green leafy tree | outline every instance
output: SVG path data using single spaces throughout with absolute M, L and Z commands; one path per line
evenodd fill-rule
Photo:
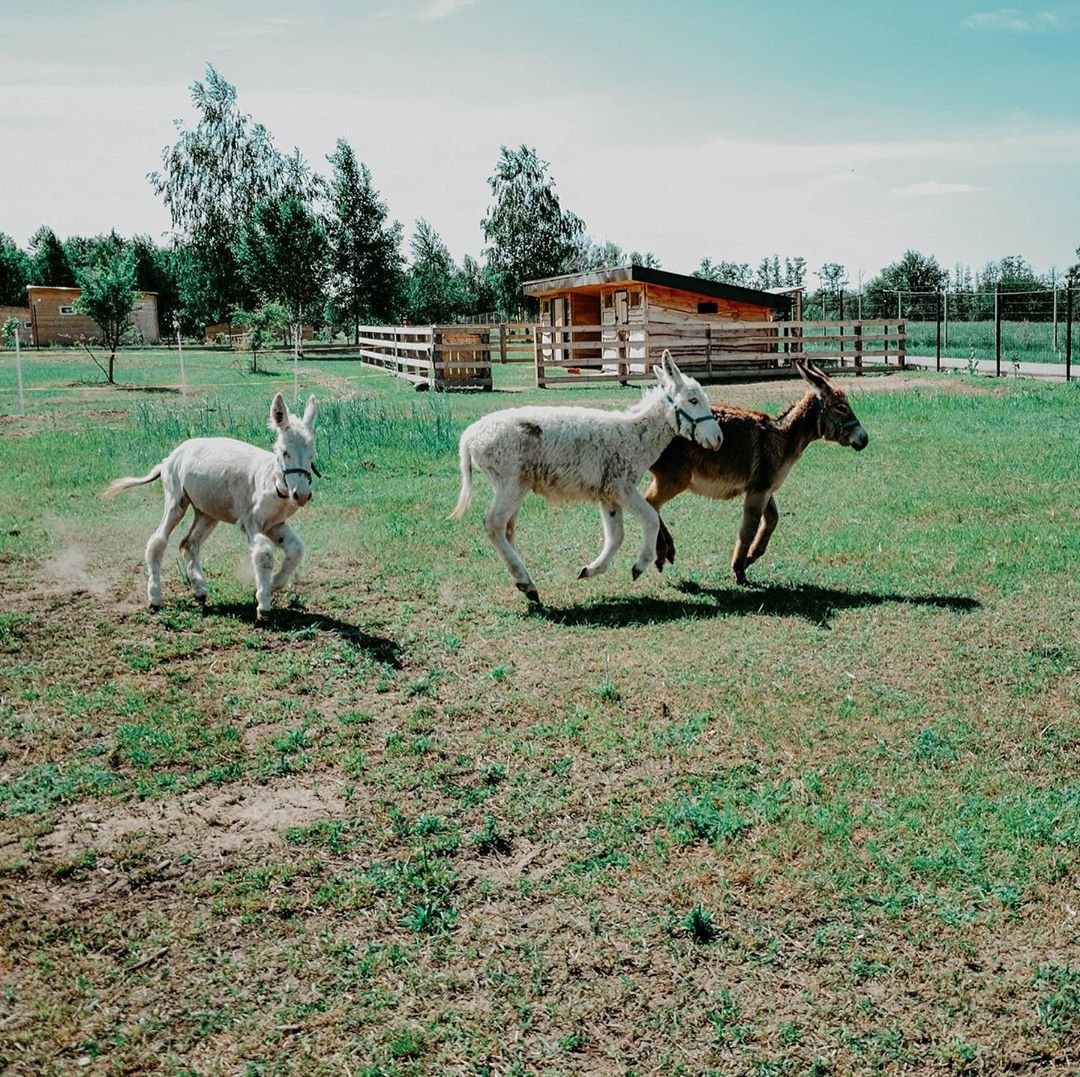
M 194 319 L 204 322 L 221 321 L 233 307 L 247 305 L 252 298 L 245 284 L 234 252 L 242 228 L 259 202 L 281 191 L 289 174 L 289 165 L 275 147 L 269 131 L 237 108 L 237 91 L 209 64 L 204 82 L 196 82 L 190 87 L 193 105 L 200 116 L 192 129 L 177 120 L 178 140 L 162 150 L 162 169 L 149 174 L 148 179 L 169 210 L 174 229 L 186 244 L 185 262 L 180 277 L 183 306 Z
M 475 316 L 494 315 L 497 304 L 495 290 L 484 267 L 475 259 L 466 254 L 463 259 L 459 277 L 463 298 L 463 314 Z
M 847 272 L 844 266 L 838 263 L 830 262 L 823 265 L 817 274 L 820 282 L 820 287 L 813 300 L 818 305 L 821 318 L 833 317 L 838 319 L 841 317 L 840 294 L 848 283 Z
M 19 332 L 20 326 L 20 322 L 19 318 L 13 316 L 6 319 L 0 327 L 0 340 L 5 348 L 14 348 Z
M 714 261 L 708 257 L 704 257 L 698 267 L 692 275 L 696 277 L 717 282 L 731 284 L 743 287 L 751 287 L 753 279 L 752 272 L 748 263 L 738 263 L 721 260 Z
M 237 260 L 247 287 L 264 301 L 276 302 L 284 308 L 297 350 L 301 349 L 302 327 L 305 320 L 316 321 L 321 314 L 325 298 L 323 290 L 327 272 L 327 240 L 321 222 L 296 192 L 278 196 L 271 196 L 257 203 L 242 229 L 237 246 Z
M 369 168 L 357 160 L 347 140 L 339 139 L 334 153 L 328 156 L 332 171 L 327 190 L 327 234 L 329 245 L 329 286 L 332 320 L 359 339 L 359 325 L 368 322 L 393 322 L 401 309 L 404 279 L 400 223 L 388 221 L 388 211 L 373 184 Z
M 806 259 L 800 256 L 785 258 L 782 284 L 786 287 L 801 287 L 805 285 L 806 265 Z
M 76 275 L 67 250 L 51 228 L 44 225 L 35 231 L 30 240 L 29 246 L 31 261 L 31 283 L 51 287 L 76 287 Z
M 134 259 L 129 250 L 111 253 L 103 253 L 96 265 L 77 271 L 77 281 L 82 293 L 73 303 L 74 310 L 91 318 L 101 330 L 103 342 L 110 352 L 107 369 L 102 367 L 110 384 L 114 384 L 114 372 L 115 356 L 125 333 L 131 327 L 131 315 L 140 297 L 136 284 Z
M 94 266 L 100 261 L 109 259 L 122 252 L 127 245 L 125 241 L 114 229 L 109 234 L 93 236 L 71 236 L 63 244 L 69 263 L 76 274 L 81 269 Z
M 538 157 L 536 150 L 522 144 L 516 151 L 503 146 L 493 175 L 488 180 L 494 198 L 482 223 L 486 245 L 484 252 L 499 307 L 506 314 L 525 309 L 534 310 L 537 304 L 521 295 L 523 281 L 551 276 L 573 269 L 584 232 L 584 223 L 578 216 L 562 209 L 553 180 L 548 173 L 549 164 Z
M 0 305 L 23 306 L 27 304 L 26 286 L 31 283 L 32 264 L 29 256 L 17 246 L 13 239 L 5 234 L 0 233 Z
M 887 266 L 867 286 L 865 292 L 864 312 L 876 317 L 895 315 L 897 310 L 897 292 L 901 293 L 900 311 L 905 318 L 930 319 L 936 316 L 936 294 L 947 285 L 949 273 L 932 257 L 909 249 L 899 260 Z
M 465 313 L 468 302 L 462 278 L 445 243 L 424 219 L 419 219 L 411 243 L 412 263 L 408 269 L 406 283 L 406 315 L 411 322 L 422 324 L 446 323 Z
M 648 268 L 654 268 L 658 269 L 662 268 L 662 263 L 658 257 L 650 251 L 642 252 L 635 250 L 631 250 L 627 257 L 630 264 L 637 265 Z
M 289 323 L 289 313 L 280 303 L 268 302 L 251 311 L 235 310 L 229 315 L 231 324 L 243 330 L 246 336 L 245 347 L 251 354 L 251 374 L 259 373 L 258 360 L 260 354 L 280 340 Z
M 661 268 L 661 261 L 651 252 L 641 252 L 637 250 L 626 251 L 617 243 L 609 241 L 599 244 L 587 236 L 583 236 L 580 242 L 574 268 L 580 271 L 589 271 L 612 267 L 636 265 L 652 268 Z
M 178 245 L 160 247 L 147 235 L 135 235 L 129 245 L 134 260 L 137 286 L 143 292 L 154 292 L 157 296 L 159 323 L 164 334 L 170 333 L 175 321 L 182 313 L 179 283 L 179 258 Z

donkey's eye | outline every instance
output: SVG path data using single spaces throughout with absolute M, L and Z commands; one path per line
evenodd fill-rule
M 695 397 L 691 397 L 688 402 L 693 406 L 697 406 L 700 402 L 699 398 Z

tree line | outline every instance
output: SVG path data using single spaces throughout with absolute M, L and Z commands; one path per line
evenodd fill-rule
M 156 291 L 162 328 L 194 333 L 223 321 L 268 334 L 299 330 L 305 324 L 355 340 L 363 323 L 447 323 L 495 313 L 502 317 L 529 317 L 536 308 L 520 291 L 524 280 L 629 263 L 660 267 L 655 255 L 589 238 L 584 220 L 562 206 L 548 165 L 531 146 L 502 147 L 488 182 L 492 199 L 482 222 L 483 262 L 466 255 L 458 265 L 432 224 L 418 219 L 405 256 L 401 223 L 392 218 L 368 168 L 343 138 L 326 157 L 327 173 L 315 171 L 297 150 L 283 154 L 266 128 L 238 108 L 236 89 L 209 64 L 204 79 L 190 86 L 197 121 L 189 127 L 178 121 L 176 143 L 163 149 L 161 166 L 147 177 L 171 215 L 172 233 L 163 244 L 145 235 L 60 238 L 44 224 L 31 238 L 27 251 L 0 232 L 0 305 L 24 305 L 26 284 L 82 287 L 84 310 L 96 320 L 134 304 L 140 291 Z M 806 288 L 805 317 L 839 317 L 842 293 L 859 292 L 863 317 L 893 316 L 901 292 L 903 317 L 933 317 L 937 292 L 950 291 L 951 317 L 986 317 L 987 292 L 1009 292 L 1007 312 L 1014 316 L 1049 317 L 1045 299 L 1036 297 L 1061 281 L 1037 274 L 1021 256 L 1009 255 L 974 272 L 968 266 L 943 267 L 934 257 L 910 250 L 868 282 L 853 288 L 844 265 L 826 262 L 817 272 L 818 288 L 807 287 L 808 265 L 802 256 L 766 255 L 756 266 L 704 256 L 692 275 L 751 288 Z

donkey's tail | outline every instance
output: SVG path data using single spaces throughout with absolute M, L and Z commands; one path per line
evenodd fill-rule
M 159 479 L 161 475 L 163 466 L 160 462 L 153 470 L 143 477 L 125 477 L 114 480 L 106 489 L 101 492 L 100 497 L 104 499 L 112 499 L 120 492 L 132 487 L 151 483 Z
M 472 492 L 472 458 L 467 431 L 461 438 L 459 450 L 459 457 L 462 485 L 457 504 L 446 519 L 459 519 L 464 516 L 471 500 Z

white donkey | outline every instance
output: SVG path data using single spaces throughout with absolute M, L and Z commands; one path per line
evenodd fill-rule
M 286 521 L 312 497 L 312 473 L 319 474 L 314 462 L 315 396 L 309 396 L 302 419 L 291 414 L 280 392 L 272 400 L 268 427 L 277 434 L 273 452 L 230 438 L 189 438 L 145 476 L 115 479 L 101 495 L 107 499 L 128 488 L 162 479 L 166 505 L 161 523 L 146 545 L 145 558 L 148 571 L 148 604 L 152 612 L 161 607 L 161 561 L 170 536 L 191 505 L 195 511 L 194 522 L 179 546 L 198 602 L 206 604 L 207 586 L 200 562 L 201 544 L 219 522 L 238 523 L 248 540 L 256 579 L 257 622 L 268 622 L 272 592 L 283 589 L 303 556 L 304 544 Z M 284 560 L 273 577 L 273 545 L 283 548 Z
M 623 508 L 628 508 L 642 520 L 643 546 L 631 573 L 636 580 L 654 560 L 660 519 L 638 489 L 639 479 L 677 435 L 716 450 L 723 436 L 701 384 L 681 373 L 666 350 L 660 366 L 652 367 L 660 385 L 649 390 L 635 406 L 621 412 L 570 406 L 535 406 L 499 410 L 478 420 L 463 432 L 460 442 L 461 493 L 450 518 L 461 518 L 470 504 L 474 463 L 488 476 L 495 494 L 485 517 L 485 529 L 508 567 L 517 588 L 532 602 L 540 602 L 537 590 L 513 543 L 517 515 L 529 489 L 551 500 L 589 500 L 599 502 L 605 542 L 597 558 L 579 570 L 579 579 L 604 573 L 624 539 Z

